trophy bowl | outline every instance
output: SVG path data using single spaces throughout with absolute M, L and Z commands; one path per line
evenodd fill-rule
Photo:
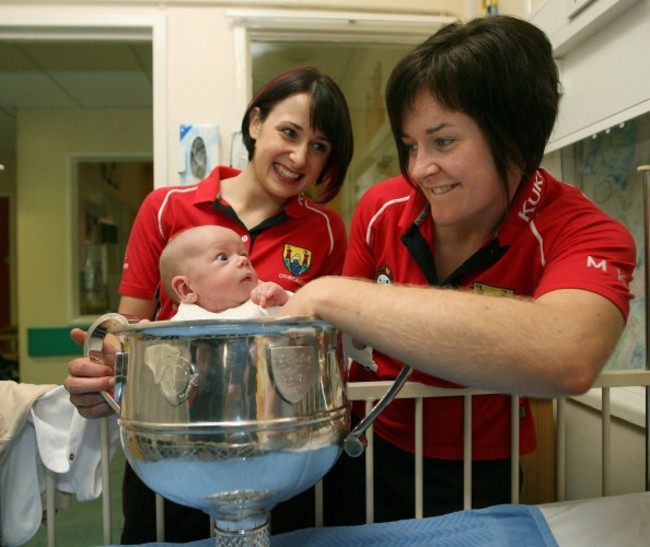
M 129 463 L 147 486 L 167 499 L 208 512 L 215 524 L 216 545 L 270 545 L 269 516 L 273 506 L 296 495 L 318 482 L 336 462 L 350 427 L 350 405 L 345 393 L 345 370 L 339 332 L 329 324 L 310 317 L 284 317 L 243 320 L 160 321 L 131 324 L 120 314 L 105 314 L 90 327 L 83 351 L 87 357 L 115 365 L 115 387 L 112 394 L 104 394 L 117 413 L 122 445 Z

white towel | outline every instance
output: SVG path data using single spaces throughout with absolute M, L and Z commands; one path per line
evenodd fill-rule
M 43 510 L 41 495 L 46 490 L 46 469 L 54 472 L 56 491 L 75 494 L 79 502 L 97 498 L 101 492 L 100 443 L 100 421 L 83 419 L 69 400 L 68 392 L 61 385 L 42 395 L 35 401 L 20 432 L 5 447 L 0 473 L 0 544 L 10 547 L 21 545 L 30 540 L 37 532 L 42 520 Z M 112 457 L 119 441 L 119 432 L 115 417 L 109 420 L 110 453 Z

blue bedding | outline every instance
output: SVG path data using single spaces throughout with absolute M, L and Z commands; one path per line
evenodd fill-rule
M 383 546 L 387 547 L 406 546 L 412 547 L 427 546 L 506 546 L 520 547 L 527 546 L 556 546 L 557 544 L 541 512 L 536 507 L 519 505 L 502 505 L 480 510 L 462 511 L 443 516 L 358 526 L 307 529 L 272 537 L 272 547 L 350 547 Z
M 406 546 L 411 547 L 438 546 L 479 547 L 483 546 L 514 547 L 556 547 L 557 543 L 541 511 L 534 506 L 508 504 L 477 510 L 468 510 L 437 517 L 355 526 L 320 528 L 311 528 L 278 535 L 271 538 L 271 547 L 393 547 Z M 187 547 L 213 547 L 215 539 L 208 539 L 182 544 Z M 162 543 L 152 543 L 147 545 L 165 547 L 180 544 Z

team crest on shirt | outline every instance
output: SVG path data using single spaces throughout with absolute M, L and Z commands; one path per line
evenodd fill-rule
M 393 272 L 391 266 L 380 266 L 376 271 L 376 279 L 377 283 L 382 284 L 391 284 L 393 281 Z
M 473 290 L 475 293 L 492 295 L 493 296 L 506 296 L 511 297 L 515 295 L 514 290 L 498 287 L 490 286 L 483 283 L 478 282 L 474 282 L 473 286 Z
M 287 269 L 292 275 L 297 276 L 304 274 L 309 269 L 311 265 L 312 254 L 311 250 L 285 243 L 283 251 L 283 261 Z

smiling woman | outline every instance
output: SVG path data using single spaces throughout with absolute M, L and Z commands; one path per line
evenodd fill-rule
M 314 66 L 331 75 L 340 86 L 348 101 L 355 132 L 355 152 L 349 171 L 348 182 L 332 205 L 348 223 L 357 200 L 365 190 L 378 180 L 396 175 L 399 171 L 395 151 L 385 113 L 383 94 L 387 75 L 396 61 L 413 46 L 409 43 L 385 41 L 362 43 L 351 41 L 326 41 L 318 39 L 320 33 L 316 33 L 311 39 L 300 37 L 291 42 L 275 40 L 267 35 L 265 39 L 255 39 L 251 42 L 252 80 L 253 89 L 257 90 L 272 73 L 295 66 Z M 341 63 L 341 59 L 346 59 L 347 63 Z
M 254 91 L 276 72 L 297 66 L 314 66 L 328 74 L 339 84 L 348 101 L 355 132 L 355 153 L 349 171 L 347 184 L 331 206 L 340 213 L 348 225 L 359 197 L 375 182 L 398 174 L 399 170 L 394 146 L 385 114 L 384 91 L 387 77 L 397 60 L 437 28 L 456 19 L 452 16 L 428 13 L 416 15 L 389 13 L 283 10 L 233 9 L 226 12 L 234 20 L 235 28 L 243 31 L 235 34 L 235 48 L 247 59 L 250 50 L 251 86 Z M 242 92 L 247 86 L 240 81 Z
M 350 381 L 384 381 L 396 379 L 406 367 L 415 367 L 411 380 L 448 389 L 464 385 L 515 395 L 514 401 L 495 394 L 472 401 L 472 498 L 473 508 L 505 502 L 514 486 L 509 462 L 518 448 L 520 456 L 534 451 L 537 439 L 528 396 L 571 395 L 588 390 L 618 341 L 630 310 L 630 283 L 636 258 L 634 241 L 625 226 L 601 210 L 579 190 L 538 167 L 557 115 L 560 95 L 559 76 L 548 36 L 529 23 L 515 17 L 493 16 L 445 26 L 400 60 L 392 71 L 387 87 L 387 109 L 400 160 L 401 176 L 377 184 L 365 193 L 354 212 L 343 277 L 319 278 L 296 292 L 284 307 L 288 314 L 315 314 L 372 348 L 376 367 L 351 366 Z M 463 438 L 468 410 L 462 397 L 446 397 L 423 407 L 424 476 L 436 486 L 434 495 L 423 501 L 425 516 L 449 512 L 463 503 L 464 494 L 459 487 L 467 444 Z M 417 409 L 410 403 L 396 399 L 375 420 L 375 522 L 408 518 L 410 480 L 404 471 L 412 464 L 416 439 L 410 418 Z M 345 489 L 364 474 L 363 466 L 342 458 L 329 476 L 336 498 L 354 499 Z M 513 416 L 520 419 L 518 447 L 507 436 Z M 349 524 L 355 503 L 348 503 L 337 524 Z M 361 404 L 354 409 L 359 420 L 366 415 Z M 324 489 L 327 504 L 327 476 Z

